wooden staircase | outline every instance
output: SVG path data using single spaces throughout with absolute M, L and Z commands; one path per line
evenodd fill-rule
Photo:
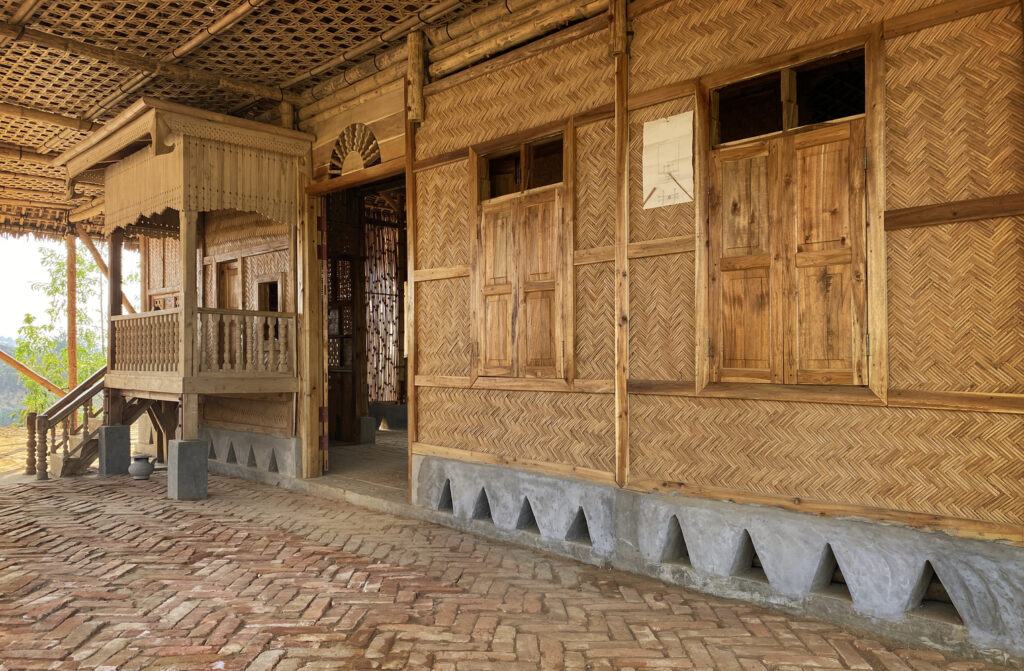
M 103 367 L 44 412 L 36 416 L 34 431 L 35 440 L 29 442 L 30 447 L 34 447 L 36 456 L 35 473 L 38 479 L 56 478 L 84 474 L 98 457 L 100 418 L 104 408 L 103 401 L 104 384 L 107 368 Z M 135 398 L 126 404 L 122 414 L 122 423 L 129 426 L 150 409 L 154 401 L 147 399 Z

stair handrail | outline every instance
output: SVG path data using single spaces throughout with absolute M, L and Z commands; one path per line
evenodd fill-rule
M 89 419 L 97 418 L 102 409 L 102 403 L 95 410 L 92 405 L 93 399 L 103 391 L 107 366 L 103 366 L 44 412 L 37 415 L 35 423 L 35 440 L 29 439 L 28 450 L 35 450 L 35 475 L 38 480 L 45 480 L 49 478 L 47 462 L 49 454 L 56 454 L 58 447 L 57 426 L 63 425 L 60 442 L 65 458 L 81 449 L 98 430 L 99 421 L 92 430 L 89 425 Z M 72 422 L 70 418 L 81 410 L 82 422 L 76 426 L 71 426 Z M 78 446 L 71 450 L 71 436 L 80 434 L 82 438 Z M 47 442 L 48 433 L 50 437 L 49 448 Z
M 39 417 L 52 417 L 67 405 L 72 404 L 78 404 L 82 393 L 97 382 L 103 380 L 107 371 L 107 367 L 105 364 L 88 378 L 55 402 L 54 404 L 43 412 L 38 414 Z

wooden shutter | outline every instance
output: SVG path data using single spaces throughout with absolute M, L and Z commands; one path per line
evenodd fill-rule
M 561 230 L 561 188 L 551 188 L 524 195 L 518 208 L 518 217 L 521 233 L 519 237 L 519 311 L 520 317 L 517 334 L 520 375 L 532 377 L 559 377 L 561 368 L 562 322 L 558 294 L 558 278 L 560 274 L 559 234 Z
M 864 346 L 866 323 L 866 254 L 864 142 L 864 120 L 854 121 L 797 134 L 793 137 L 792 170 L 795 201 L 794 214 L 795 269 L 794 274 L 796 305 L 792 313 L 793 355 L 796 383 L 866 385 L 866 354 Z
M 710 201 L 712 278 L 712 380 L 731 382 L 768 382 L 779 375 L 779 361 L 773 361 L 773 313 L 771 234 L 772 222 L 769 192 L 770 145 L 766 141 L 712 152 Z
M 516 317 L 515 269 L 514 200 L 506 200 L 500 203 L 483 205 L 481 222 L 482 310 L 479 334 L 481 374 L 487 376 L 511 376 L 515 374 L 515 353 L 513 337 Z

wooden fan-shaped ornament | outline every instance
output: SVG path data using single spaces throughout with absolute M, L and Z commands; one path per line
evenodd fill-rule
M 329 167 L 329 176 L 335 177 L 372 166 L 380 163 L 380 148 L 376 138 L 371 130 L 363 123 L 353 123 L 345 128 L 340 134 L 333 150 Z

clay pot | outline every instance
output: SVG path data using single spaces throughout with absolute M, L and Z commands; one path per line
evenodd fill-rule
M 136 480 L 148 480 L 154 469 L 154 465 L 150 460 L 150 456 L 138 455 L 134 455 L 133 460 L 128 469 L 129 474 Z

